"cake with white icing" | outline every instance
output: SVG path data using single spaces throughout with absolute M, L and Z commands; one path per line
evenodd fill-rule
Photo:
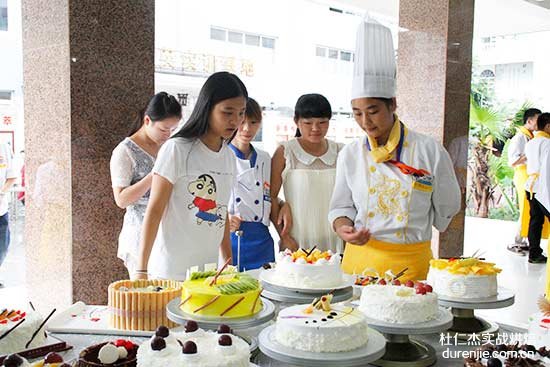
M 340 256 L 329 251 L 321 251 L 317 249 L 308 250 L 302 249 L 292 252 L 288 249 L 277 254 L 275 267 L 272 279 L 273 283 L 284 286 L 299 288 L 328 288 L 340 286 L 343 280 L 343 273 L 340 266 Z
M 315 307 L 311 305 L 299 305 L 286 308 L 279 312 L 275 328 L 275 337 L 278 343 L 294 349 L 311 352 L 337 352 L 348 351 L 362 347 L 367 344 L 367 334 L 368 328 L 366 320 L 363 314 L 354 308 L 338 304 L 331 305 L 327 307 Z M 317 304 L 322 303 L 320 299 Z
M 441 296 L 456 298 L 469 299 L 486 298 L 496 296 L 498 291 L 497 276 L 501 271 L 494 263 L 485 262 L 477 258 L 452 258 L 450 259 L 432 259 L 430 262 L 430 267 L 428 275 L 428 281 L 433 287 L 435 292 Z
M 44 319 L 38 312 L 31 310 L 21 310 L 2 308 L 0 311 L 0 355 L 18 352 L 28 349 L 39 347 L 45 343 L 45 336 L 43 323 Z
M 382 279 L 380 283 L 365 286 L 362 292 L 359 309 L 362 312 L 368 317 L 373 319 L 400 324 L 414 324 L 421 323 L 436 319 L 439 313 L 437 295 L 433 293 L 430 285 L 420 282 L 407 281 L 404 285 L 388 284 Z
M 230 328 L 226 325 L 220 325 L 217 332 L 201 330 L 194 321 L 188 321 L 185 326 L 185 332 L 156 333 L 151 339 L 140 346 L 137 353 L 137 367 L 249 367 L 250 353 L 249 345 L 243 339 L 231 334 Z

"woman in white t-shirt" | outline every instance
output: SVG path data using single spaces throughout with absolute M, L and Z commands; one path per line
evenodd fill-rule
M 181 130 L 161 148 L 154 166 L 150 200 L 145 216 L 141 239 L 138 266 L 134 277 L 139 279 L 154 278 L 184 280 L 188 268 L 218 261 L 224 262 L 232 256 L 227 212 L 231 191 L 235 183 L 235 157 L 225 142 L 236 132 L 243 120 L 248 96 L 246 87 L 238 77 L 228 72 L 219 72 L 211 75 L 206 81 L 200 92 L 191 116 Z
M 145 108 L 140 111 L 132 129 L 129 134 L 113 151 L 110 163 L 111 178 L 115 203 L 122 209 L 126 209 L 122 229 L 120 234 L 117 256 L 123 261 L 131 277 L 136 268 L 141 228 L 149 196 L 152 178 L 152 171 L 155 159 L 160 148 L 169 138 L 181 119 L 181 106 L 175 98 L 165 92 L 160 92 L 152 97 Z

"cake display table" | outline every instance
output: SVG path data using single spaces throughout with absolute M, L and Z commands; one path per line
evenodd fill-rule
M 492 339 L 497 333 L 499 329 L 498 324 L 475 316 L 474 311 L 477 309 L 495 309 L 504 308 L 513 305 L 515 300 L 515 294 L 510 290 L 503 288 L 499 288 L 496 296 L 480 299 L 474 299 L 454 298 L 443 296 L 439 296 L 439 305 L 446 307 L 450 307 L 453 315 L 453 324 L 449 331 L 456 333 L 457 338 L 461 340 L 468 340 L 472 334 L 479 334 L 490 335 Z
M 301 351 L 283 345 L 277 342 L 274 335 L 275 325 L 271 325 L 264 329 L 259 335 L 259 343 L 261 352 L 267 356 L 273 359 L 288 365 L 319 367 L 320 366 L 334 366 L 345 367 L 362 366 L 378 359 L 384 355 L 386 342 L 383 335 L 373 329 L 369 329 L 368 334 L 368 341 L 365 346 L 348 352 L 330 353 L 320 353 Z
M 167 307 L 166 307 L 168 319 L 180 325 L 184 324 L 189 320 L 196 321 L 200 328 L 210 330 L 215 330 L 221 324 L 225 324 L 234 329 L 243 329 L 250 328 L 264 324 L 273 319 L 276 313 L 276 307 L 271 301 L 262 297 L 261 299 L 263 304 L 262 310 L 253 316 L 240 318 L 226 318 L 222 317 L 214 318 L 207 318 L 189 314 L 181 310 L 179 306 L 182 299 L 177 298 L 168 303 Z
M 437 333 L 447 330 L 453 324 L 453 315 L 446 309 L 440 307 L 437 319 L 428 322 L 416 324 L 396 324 L 374 319 L 367 317 L 368 326 L 386 335 L 386 350 L 384 355 L 378 360 L 370 363 L 376 366 L 389 367 L 424 367 L 433 365 L 437 359 L 435 349 L 429 344 L 416 340 L 410 339 L 409 335 L 419 335 Z

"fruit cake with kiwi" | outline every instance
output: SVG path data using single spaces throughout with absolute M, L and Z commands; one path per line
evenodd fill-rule
M 258 281 L 246 273 L 240 273 L 233 270 L 223 271 L 224 272 L 209 271 L 197 272 L 191 273 L 188 279 L 182 284 L 182 294 L 180 306 L 181 310 L 188 314 L 197 315 L 209 318 L 234 318 L 250 316 L 259 312 L 262 308 L 262 303 L 260 296 L 262 289 Z

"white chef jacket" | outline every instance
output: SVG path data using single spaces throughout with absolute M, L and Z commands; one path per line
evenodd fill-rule
M 240 216 L 243 221 L 252 222 L 260 222 L 267 226 L 270 225 L 271 200 L 270 195 L 271 159 L 268 153 L 262 150 L 254 148 L 257 154 L 254 167 L 251 167 L 251 160 L 236 157 L 236 184 L 231 193 L 229 204 L 229 214 Z
M 542 137 L 536 137 L 529 141 L 525 148 L 525 152 L 527 159 L 527 174 L 529 175 L 525 187 L 526 191 L 531 191 L 536 194 L 536 199 L 548 209 L 550 208 L 550 194 L 549 196 L 550 174 L 548 164 L 550 163 L 548 156 L 550 153 L 550 139 Z
M 338 158 L 335 188 L 332 197 L 328 218 L 331 226 L 336 218 L 344 216 L 354 221 L 356 228 L 364 227 L 369 229 L 373 238 L 382 241 L 398 244 L 416 243 L 428 241 L 432 238 L 432 224 L 440 231 L 445 231 L 453 216 L 460 211 L 460 190 L 449 155 L 442 145 L 430 137 L 408 130 L 401 152 L 401 161 L 412 167 L 429 171 L 430 176 L 416 180 L 410 175 L 405 175 L 396 167 L 388 163 L 377 163 L 372 159 L 366 146 L 366 137 L 357 140 L 344 147 Z
M 517 132 L 515 136 L 511 138 L 508 148 L 508 161 L 510 165 L 516 161 L 523 155 L 525 154 L 525 148 L 530 139 L 526 135 L 521 132 Z

